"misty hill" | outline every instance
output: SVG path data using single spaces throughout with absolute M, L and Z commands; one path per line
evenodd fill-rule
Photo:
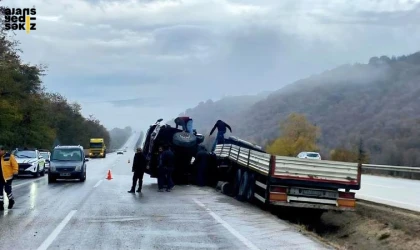
M 183 113 L 179 114 L 179 116 L 189 116 L 193 118 L 194 122 L 194 128 L 196 128 L 198 133 L 204 134 L 208 134 L 218 119 L 223 120 L 229 124 L 239 117 L 241 112 L 243 112 L 259 101 L 265 99 L 269 94 L 269 92 L 264 92 L 256 95 L 236 96 L 231 96 L 225 97 L 217 101 L 208 100 L 208 101 L 199 103 L 196 107 L 187 110 Z M 172 120 L 170 124 L 174 123 L 172 118 Z
M 111 140 L 111 143 L 110 148 L 113 149 L 120 149 L 125 143 L 129 138 L 133 132 L 131 127 L 128 126 L 123 129 L 119 128 L 115 128 L 110 131 L 109 132 Z
M 367 64 L 344 65 L 329 71 L 303 79 L 286 86 L 247 108 L 232 118 L 232 126 L 236 135 L 263 145 L 279 136 L 279 123 L 293 112 L 305 114 L 311 121 L 321 128 L 322 136 L 319 142 L 322 146 L 322 152 L 324 159 L 328 157 L 329 150 L 341 146 L 351 146 L 357 143 L 359 137 L 363 138 L 366 149 L 371 154 L 371 163 L 382 164 L 420 166 L 420 52 L 407 56 L 389 58 L 385 56 L 371 58 Z M 205 121 L 218 119 L 217 112 L 210 112 L 206 109 L 195 107 L 194 114 L 207 113 Z M 202 119 L 197 117 L 195 121 Z

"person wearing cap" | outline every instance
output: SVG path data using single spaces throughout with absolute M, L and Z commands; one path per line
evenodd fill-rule
M 134 156 L 132 168 L 133 176 L 133 180 L 131 189 L 127 192 L 131 193 L 135 193 L 135 188 L 137 184 L 137 179 L 139 183 L 139 186 L 137 190 L 137 192 L 141 193 L 143 181 L 143 178 L 147 163 L 145 155 L 144 155 L 142 150 L 139 146 L 139 148 L 137 148 L 137 151 Z
M 8 209 L 13 208 L 15 202 L 12 191 L 12 182 L 14 175 L 18 174 L 18 164 L 14 156 L 10 153 L 6 152 L 4 147 L 0 145 L 0 210 L 4 210 L 4 206 L 3 189 L 6 193 L 9 201 Z

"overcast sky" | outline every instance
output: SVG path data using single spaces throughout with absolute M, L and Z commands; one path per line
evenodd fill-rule
M 367 62 L 371 56 L 409 54 L 420 50 L 420 0 L 212 0 L 5 0 L 3 4 L 13 7 L 25 8 L 35 6 L 37 10 L 37 30 L 27 34 L 23 31 L 16 32 L 24 53 L 23 57 L 27 62 L 47 64 L 49 68 L 44 83 L 49 91 L 59 92 L 70 100 L 82 104 L 84 115 L 94 114 L 108 128 L 130 126 L 136 129 L 145 129 L 158 118 L 169 119 L 207 99 L 218 99 L 225 95 L 251 94 L 269 90 L 275 90 L 286 84 L 345 63 Z

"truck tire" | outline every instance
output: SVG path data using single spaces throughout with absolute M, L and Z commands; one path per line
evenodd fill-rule
M 173 144 L 178 146 L 183 147 L 190 148 L 196 146 L 196 136 L 195 136 L 184 131 L 180 132 L 178 132 L 174 134 L 172 140 Z
M 241 201 L 245 201 L 247 196 L 249 184 L 249 175 L 247 171 L 244 171 L 241 177 L 241 179 L 239 187 L 239 191 L 237 197 L 237 199 Z
M 246 196 L 246 200 L 251 203 L 254 201 L 254 197 L 255 181 L 255 176 L 252 172 L 249 176 L 248 189 Z
M 233 186 L 232 192 L 232 196 L 235 197 L 238 195 L 239 191 L 240 182 L 242 177 L 242 174 L 241 169 L 237 169 L 235 174 Z

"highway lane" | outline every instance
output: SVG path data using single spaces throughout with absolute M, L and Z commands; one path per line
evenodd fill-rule
M 399 207 L 420 212 L 420 180 L 413 180 L 398 178 L 367 175 L 362 175 L 361 188 L 360 190 L 356 191 L 356 198 L 362 199 L 383 204 Z
M 0 238 L 3 249 L 179 249 L 329 249 L 322 244 L 313 239 L 303 235 L 293 226 L 254 206 L 242 203 L 218 193 L 212 188 L 200 188 L 193 186 L 178 186 L 170 193 L 157 193 L 156 179 L 151 179 L 146 174 L 143 194 L 127 194 L 131 184 L 131 161 L 134 153 L 129 145 L 129 152 L 122 155 L 111 154 L 104 159 L 92 159 L 89 163 L 86 183 L 65 181 L 48 185 L 45 177 L 27 184 L 16 187 L 15 192 L 17 200 L 15 209 L 7 210 L 0 216 Z M 112 169 L 113 180 L 105 180 L 107 169 Z

